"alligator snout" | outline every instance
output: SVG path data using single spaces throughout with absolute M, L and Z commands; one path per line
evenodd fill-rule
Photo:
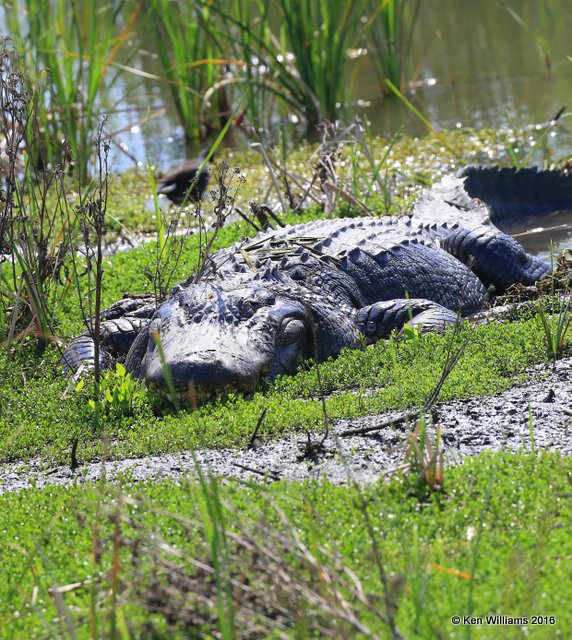
M 181 353 L 163 364 L 158 358 L 154 358 L 147 368 L 145 377 L 149 387 L 167 395 L 170 390 L 169 377 L 180 399 L 187 400 L 193 402 L 195 397 L 207 395 L 212 390 L 232 392 L 249 392 L 254 390 L 265 371 L 264 363 L 258 362 L 254 358 L 248 359 L 239 354 L 228 355 L 224 359 L 219 351 L 213 348 L 189 353 Z

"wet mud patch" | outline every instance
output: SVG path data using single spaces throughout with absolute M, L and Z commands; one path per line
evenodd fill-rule
M 141 481 L 180 480 L 192 473 L 197 463 L 217 476 L 259 481 L 322 479 L 341 484 L 349 481 L 368 482 L 389 476 L 403 467 L 407 444 L 407 437 L 414 425 L 414 419 L 403 420 L 403 413 L 394 412 L 334 422 L 326 439 L 323 433 L 293 435 L 248 449 L 208 449 L 136 459 L 85 464 L 73 472 L 68 465 L 45 470 L 39 462 L 0 465 L 0 493 L 26 488 L 92 482 L 105 478 L 113 482 L 125 479 Z M 474 398 L 437 404 L 434 413 L 434 426 L 440 425 L 446 464 L 460 461 L 463 457 L 477 454 L 485 450 L 517 449 L 536 450 L 558 450 L 567 455 L 572 454 L 572 357 L 553 364 L 537 366 L 529 370 L 530 381 L 494 396 Z M 347 435 L 354 431 L 362 431 L 359 435 Z

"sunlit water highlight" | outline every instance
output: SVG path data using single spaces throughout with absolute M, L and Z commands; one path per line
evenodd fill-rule
M 440 0 L 436 2 L 423 2 L 408 63 L 408 76 L 414 80 L 405 93 L 437 130 L 468 128 L 508 129 L 529 127 L 528 144 L 540 136 L 534 125 L 548 121 L 565 105 L 572 109 L 572 64 L 569 59 L 572 15 L 567 3 L 516 1 L 510 6 L 523 19 L 524 28 L 495 0 L 464 1 Z M 126 74 L 112 88 L 109 105 L 102 105 L 110 111 L 109 123 L 114 139 L 111 162 L 112 171 L 117 172 L 147 163 L 166 168 L 188 157 L 189 152 L 166 86 Z M 356 112 L 371 123 L 371 133 L 391 137 L 400 129 L 410 136 L 427 134 L 425 126 L 399 99 L 388 99 L 383 96 L 370 55 L 362 49 L 352 55 L 351 81 L 354 85 L 355 104 L 348 105 L 347 120 Z M 545 230 L 533 233 L 524 221 L 508 228 L 531 251 L 547 256 L 551 238 L 557 250 L 572 245 L 569 213 L 551 217 L 542 224 L 536 219 L 530 223 Z M 570 129 L 572 118 L 563 117 L 560 127 L 549 133 L 549 160 L 558 160 L 570 156 L 572 149 Z M 134 59 L 133 67 L 161 76 L 151 41 L 146 41 L 147 49 Z M 491 149 L 490 163 L 508 164 L 507 150 Z M 532 162 L 542 162 L 546 157 L 540 148 Z M 7 30 L 0 12 L 0 33 L 7 34 Z

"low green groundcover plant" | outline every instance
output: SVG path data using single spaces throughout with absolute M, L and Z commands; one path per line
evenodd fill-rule
M 446 471 L 444 490 L 424 501 L 406 497 L 407 482 L 398 477 L 362 487 L 341 487 L 322 482 L 294 483 L 280 482 L 269 485 L 219 484 L 206 476 L 177 483 L 123 484 L 32 489 L 0 496 L 0 546 L 3 560 L 0 572 L 0 638 L 88 638 L 323 637 L 322 632 L 338 637 L 477 638 L 521 637 L 564 638 L 572 626 L 570 574 L 572 563 L 570 480 L 572 461 L 557 454 L 523 452 L 483 454 Z M 523 618 L 517 626 L 482 622 L 453 624 L 453 616 L 481 618 L 495 614 Z
M 289 433 L 320 430 L 325 422 L 321 397 L 324 393 L 327 415 L 332 419 L 357 417 L 387 410 L 421 406 L 438 383 L 451 343 L 459 345 L 466 335 L 463 331 L 456 335 L 431 333 L 412 340 L 392 339 L 361 350 L 344 352 L 339 358 L 320 365 L 320 381 L 314 366 L 292 376 L 280 378 L 250 398 L 231 396 L 203 405 L 197 410 L 185 408 L 177 412 L 132 380 L 115 372 L 105 375 L 102 392 L 102 403 L 97 411 L 92 403 L 92 382 L 72 382 L 59 372 L 57 351 L 49 352 L 39 359 L 31 349 L 13 354 L 0 353 L 0 461 L 18 461 L 40 456 L 47 464 L 70 462 L 71 443 L 78 439 L 77 455 L 79 463 L 100 458 L 104 445 L 110 458 L 136 457 L 197 447 L 243 446 L 249 441 L 262 413 L 266 411 L 259 436 L 268 439 Z M 525 377 L 525 368 L 546 358 L 542 330 L 537 322 L 531 320 L 477 327 L 460 359 L 445 382 L 439 400 L 500 392 Z

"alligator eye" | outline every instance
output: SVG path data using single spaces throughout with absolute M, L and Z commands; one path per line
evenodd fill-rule
M 276 344 L 281 345 L 287 345 L 292 344 L 300 340 L 305 335 L 306 327 L 302 320 L 295 318 L 286 318 L 282 323 L 278 331 L 276 338 Z
M 244 318 L 249 318 L 253 316 L 256 311 L 263 307 L 268 306 L 264 301 L 253 299 L 245 300 L 240 304 L 240 315 Z

